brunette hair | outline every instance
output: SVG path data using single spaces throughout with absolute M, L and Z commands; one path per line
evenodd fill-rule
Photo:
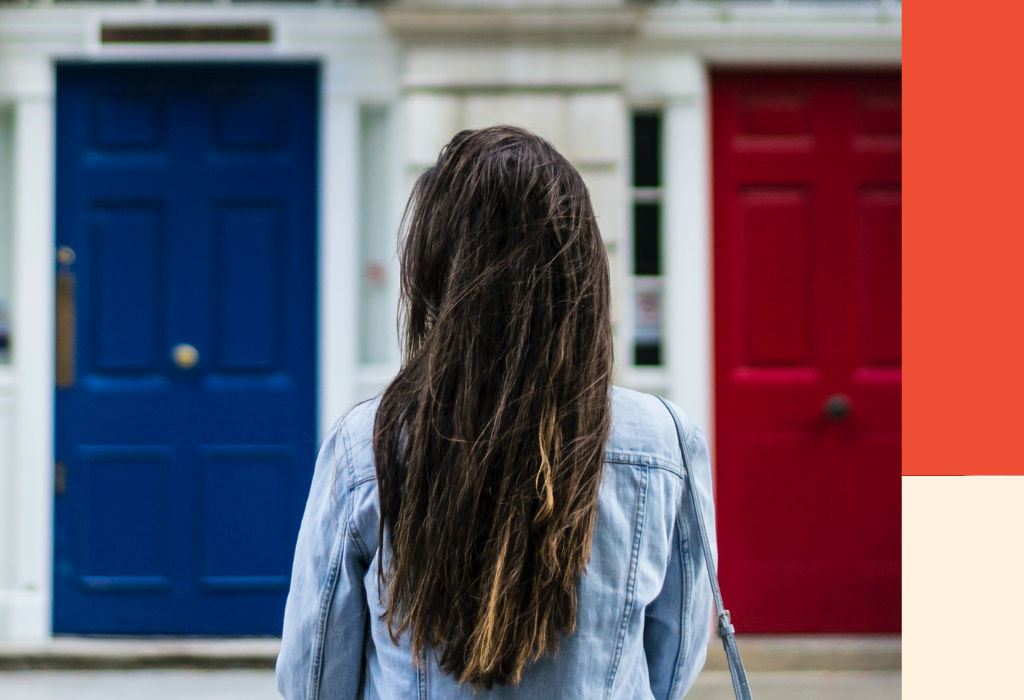
M 381 513 L 379 541 L 390 545 L 391 558 L 380 557 L 378 572 L 386 600 L 385 620 L 393 642 L 408 632 L 416 663 L 431 648 L 444 672 L 475 687 L 518 683 L 527 665 L 558 646 L 559 637 L 573 632 L 577 613 L 577 586 L 588 562 L 606 442 L 611 428 L 610 387 L 613 358 L 608 261 L 586 188 L 578 171 L 546 141 L 521 128 L 500 126 L 458 133 L 442 150 L 437 163 L 417 179 L 404 219 L 405 239 L 400 253 L 405 363 L 381 397 L 373 434 Z

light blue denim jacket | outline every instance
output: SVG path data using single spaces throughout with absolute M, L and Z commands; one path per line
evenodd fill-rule
M 430 653 L 425 663 L 414 665 L 406 637 L 394 646 L 380 617 L 385 609 L 378 595 L 377 573 L 379 509 L 371 437 L 377 400 L 359 405 L 334 426 L 321 448 L 296 550 L 277 670 L 277 687 L 287 700 L 446 700 L 484 698 L 615 700 L 679 698 L 687 692 L 705 659 L 713 601 L 695 519 L 688 502 L 676 432 L 671 416 L 656 397 L 616 387 L 612 391 L 613 421 L 600 493 L 590 562 L 580 582 L 576 631 L 561 642 L 557 654 L 544 657 L 529 667 L 519 685 L 478 691 L 440 672 Z M 714 513 L 708 449 L 701 432 L 676 408 L 681 419 L 691 476 L 714 543 Z

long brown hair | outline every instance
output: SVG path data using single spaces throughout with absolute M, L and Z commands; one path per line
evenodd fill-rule
M 418 177 L 404 220 L 405 238 L 400 257 L 405 349 L 402 369 L 384 392 L 376 417 L 373 436 L 381 513 L 379 541 L 390 543 L 391 559 L 379 558 L 379 574 L 387 604 L 383 618 L 394 641 L 408 631 L 416 660 L 432 648 L 443 671 L 476 687 L 518 683 L 527 665 L 547 652 L 557 652 L 559 637 L 573 632 L 577 613 L 577 586 L 588 561 L 611 412 L 609 393 L 613 360 L 608 260 L 585 186 L 577 170 L 546 141 L 522 129 L 500 126 L 457 134 L 442 150 L 437 164 Z

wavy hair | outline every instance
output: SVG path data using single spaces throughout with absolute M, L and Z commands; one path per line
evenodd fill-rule
M 441 151 L 437 164 L 418 177 L 403 222 L 405 236 L 400 255 L 404 348 L 403 367 L 382 395 L 373 433 L 381 515 L 379 541 L 389 543 L 391 556 L 378 558 L 385 621 L 393 641 L 408 632 L 416 662 L 431 648 L 444 672 L 477 688 L 518 683 L 528 664 L 557 649 L 560 636 L 571 634 L 576 624 L 578 582 L 588 563 L 605 447 L 611 427 L 610 387 L 613 358 L 608 260 L 584 182 L 576 169 L 548 142 L 523 129 L 501 126 L 458 133 Z

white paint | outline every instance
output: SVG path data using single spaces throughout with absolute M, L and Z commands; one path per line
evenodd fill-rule
M 692 2 L 658 3 L 649 8 L 638 30 L 642 45 L 670 47 L 699 56 L 705 63 L 716 66 L 797 67 L 899 67 L 902 59 L 902 8 L 899 2 L 802 2 L 783 0 L 779 2 L 740 2 Z
M 324 435 L 341 415 L 355 402 L 356 390 L 354 379 L 358 346 L 355 330 L 358 326 L 358 182 L 358 137 L 359 123 L 358 104 L 348 96 L 324 96 L 321 150 L 322 159 L 320 185 L 321 217 L 319 271 L 319 291 L 320 309 L 318 366 L 319 370 L 319 414 L 320 436 Z
M 14 578 L 11 564 L 16 540 L 15 521 L 15 490 L 16 406 L 15 380 L 12 368 L 0 356 L 0 637 L 10 628 L 10 616 L 11 602 L 6 594 L 12 587 Z M 13 267 L 11 236 L 11 204 L 13 165 L 13 110 L 10 105 L 0 105 L 0 303 L 6 305 L 10 298 Z
M 406 141 L 408 148 L 406 156 L 410 165 L 421 167 L 429 166 L 434 163 L 441 148 L 458 130 L 462 120 L 461 101 L 457 96 L 429 93 L 414 93 L 407 96 L 403 102 L 406 115 L 405 124 L 408 131 Z
M 605 92 L 577 92 L 568 98 L 568 119 L 567 150 L 565 154 L 576 166 L 617 164 L 622 157 L 627 128 L 622 93 L 617 90 Z
M 11 236 L 11 200 L 13 169 L 13 110 L 10 106 L 0 103 L 0 323 L 4 323 L 11 292 L 12 257 Z M 6 351 L 0 350 L 0 365 L 6 364 Z
M 589 191 L 596 219 L 606 245 L 616 251 L 622 236 L 622 221 L 627 191 L 623 186 L 620 169 L 615 167 L 591 168 L 579 167 L 580 173 Z
M 14 106 L 13 251 L 14 266 L 12 303 L 13 349 L 12 364 L 17 405 L 15 419 L 16 435 L 10 484 L 11 527 L 16 537 L 9 550 L 7 584 L 4 597 L 8 628 L 1 633 L 16 638 L 42 637 L 49 633 L 52 548 L 53 404 L 53 190 L 54 168 L 53 133 L 53 104 L 50 98 L 32 96 L 18 100 Z
M 440 45 L 414 46 L 408 51 L 407 69 L 403 81 L 407 88 L 461 88 L 561 86 L 574 87 L 612 85 L 621 82 L 623 75 L 621 51 L 615 47 L 587 46 L 559 47 L 540 44 L 528 45 L 465 46 L 444 42 Z
M 478 129 L 501 124 L 508 124 L 525 128 L 547 139 L 560 151 L 565 151 L 567 144 L 566 105 L 563 95 L 555 93 L 512 92 L 507 94 L 471 93 L 464 98 L 464 128 Z
M 662 47 L 661 49 L 643 48 L 629 52 L 626 59 L 626 74 L 625 89 L 632 103 L 644 106 L 661 107 L 666 99 L 696 95 L 702 90 L 705 79 L 705 70 L 703 62 L 695 59 L 695 55 L 691 52 L 680 51 Z
M 0 630 L 7 630 L 9 626 L 9 601 L 4 599 L 4 592 L 9 592 L 12 587 L 13 577 L 11 562 L 16 541 L 14 498 L 14 464 L 16 440 L 15 411 L 17 405 L 13 389 L 13 376 L 9 368 L 0 366 Z
M 694 423 L 704 431 L 711 444 L 713 383 L 712 366 L 711 265 L 709 109 L 706 79 L 693 94 L 672 96 L 665 105 L 663 121 L 664 154 L 663 161 L 664 185 L 663 189 L 664 317 L 665 356 L 671 399 L 689 413 Z M 695 71 L 701 71 L 700 60 L 691 56 Z

